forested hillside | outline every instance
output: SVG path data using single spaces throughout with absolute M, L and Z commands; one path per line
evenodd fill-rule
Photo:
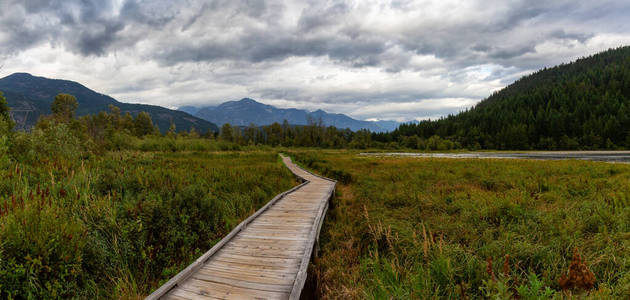
M 471 109 L 456 115 L 432 121 L 424 121 L 417 124 L 404 124 L 390 134 L 373 135 L 373 139 L 383 142 L 398 141 L 406 146 L 414 148 L 423 146 L 430 137 L 435 136 L 452 141 L 456 145 L 471 149 L 607 149 L 630 148 L 630 46 L 610 50 L 566 64 L 544 69 L 522 78 L 509 86 L 493 94 Z
M 135 117 L 141 112 L 147 112 L 152 118 L 153 122 L 162 132 L 166 132 L 171 124 L 175 125 L 178 131 L 194 129 L 202 132 L 211 131 L 218 131 L 218 127 L 214 124 L 181 111 L 171 110 L 160 106 L 120 102 L 109 96 L 94 91 L 77 82 L 33 76 L 27 73 L 15 73 L 0 79 L 0 89 L 3 93 L 11 110 L 11 114 L 16 123 L 16 129 L 27 130 L 33 128 L 40 116 L 50 114 L 50 107 L 55 96 L 61 93 L 70 94 L 76 97 L 79 105 L 76 111 L 77 116 L 94 115 L 109 110 L 110 104 L 119 107 L 122 114 L 129 113 Z

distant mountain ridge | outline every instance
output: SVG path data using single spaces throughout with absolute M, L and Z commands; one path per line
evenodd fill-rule
M 163 107 L 152 105 L 124 103 L 106 95 L 94 91 L 76 82 L 72 81 L 39 77 L 26 73 L 15 73 L 0 79 L 0 90 L 4 95 L 11 109 L 11 114 L 16 122 L 18 129 L 30 129 L 37 121 L 40 116 L 51 113 L 50 107 L 56 95 L 60 93 L 66 93 L 75 96 L 79 104 L 76 115 L 96 114 L 102 111 L 108 111 L 110 104 L 119 107 L 123 113 L 130 112 L 133 116 L 142 111 L 148 112 L 151 116 L 154 123 L 164 132 L 170 127 L 171 122 L 176 125 L 177 130 L 189 130 L 193 127 L 202 132 L 209 130 L 218 131 L 218 127 L 212 123 L 182 111 L 168 109 Z
M 249 98 L 244 98 L 237 101 L 231 101 L 225 102 L 215 107 L 206 107 L 200 108 L 192 106 L 184 106 L 179 109 L 193 114 L 198 117 L 214 123 L 220 126 L 226 123 L 238 126 L 247 126 L 250 124 L 254 124 L 258 126 L 269 125 L 275 122 L 281 123 L 286 119 L 290 125 L 307 125 L 309 118 L 317 123 L 321 119 L 322 123 L 327 126 L 334 126 L 341 129 L 349 128 L 354 131 L 362 129 L 367 129 L 374 132 L 380 132 L 391 131 L 398 127 L 399 123 L 394 121 L 369 121 L 357 120 L 343 114 L 338 114 L 328 113 L 320 109 L 314 112 L 293 108 L 284 109 L 261 103 Z

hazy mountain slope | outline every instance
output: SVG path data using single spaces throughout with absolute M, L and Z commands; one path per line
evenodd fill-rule
M 122 103 L 109 96 L 98 93 L 76 82 L 66 80 L 52 79 L 33 76 L 27 73 L 15 73 L 0 79 L 0 90 L 4 93 L 9 105 L 12 109 L 12 115 L 18 124 L 18 129 L 28 129 L 34 125 L 41 114 L 50 114 L 50 105 L 57 94 L 62 93 L 73 94 L 77 99 L 79 104 L 77 115 L 95 114 L 101 111 L 107 111 L 110 104 L 120 107 L 122 112 L 129 112 L 134 115 L 142 111 L 149 112 L 154 122 L 163 131 L 167 130 L 173 121 L 178 130 L 188 130 L 193 126 L 200 131 L 218 130 L 216 125 L 181 111 L 173 110 L 158 106 L 139 104 Z
M 290 124 L 306 124 L 306 112 L 294 109 L 288 110 L 278 109 L 272 106 L 260 103 L 248 98 L 237 101 L 231 101 L 223 103 L 216 107 L 207 107 L 198 111 L 195 115 L 206 120 L 213 122 L 219 125 L 230 123 L 231 125 L 246 126 L 252 123 L 258 125 L 267 125 L 276 122 L 282 123 L 285 118 Z
M 323 124 L 329 126 L 334 126 L 338 128 L 349 128 L 355 131 L 361 129 L 368 129 L 375 132 L 381 132 L 395 129 L 398 123 L 391 121 L 384 121 L 374 122 L 357 120 L 343 114 L 333 114 L 320 110 L 313 112 L 293 108 L 283 109 L 261 103 L 249 98 L 245 98 L 238 101 L 229 101 L 215 107 L 207 107 L 199 109 L 194 115 L 220 125 L 227 123 L 239 126 L 246 126 L 252 123 L 256 125 L 268 125 L 276 122 L 281 123 L 286 120 L 293 125 L 304 125 L 308 123 L 309 118 L 316 122 L 321 119 Z M 179 109 L 186 111 L 192 111 L 191 107 L 187 106 Z
M 177 110 L 185 112 L 191 115 L 195 115 L 201 108 L 200 108 L 193 106 L 182 106 L 177 109 Z

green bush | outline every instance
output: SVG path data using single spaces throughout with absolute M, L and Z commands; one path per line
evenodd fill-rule
M 16 208 L 13 213 L 3 219 L 4 224 L 0 234 L 2 259 L 0 259 L 0 294 L 10 298 L 17 297 L 45 299 L 54 298 L 67 298 L 84 289 L 86 285 L 83 274 L 83 256 L 86 244 L 84 237 L 86 230 L 80 221 L 61 212 L 58 207 L 41 204 L 29 203 L 22 207 Z
M 81 143 L 78 137 L 73 133 L 68 124 L 63 123 L 51 122 L 46 127 L 33 129 L 32 133 L 19 133 L 15 138 L 12 153 L 21 160 L 27 162 L 31 162 L 44 160 L 57 161 L 74 161 L 86 154 L 89 142 Z
M 5 168 L 9 166 L 10 160 L 10 146 L 11 148 L 10 140 L 12 133 L 10 128 L 10 124 L 3 118 L 0 118 L 0 168 Z

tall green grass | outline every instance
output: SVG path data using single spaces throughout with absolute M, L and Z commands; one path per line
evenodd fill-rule
M 140 298 L 170 278 L 210 248 L 237 224 L 277 194 L 296 184 L 294 178 L 278 160 L 277 153 L 269 151 L 208 152 L 204 141 L 187 141 L 185 145 L 175 144 L 178 152 L 167 151 L 145 139 L 139 146 L 153 152 L 125 151 L 109 152 L 84 159 L 44 158 L 27 163 L 5 162 L 8 166 L 0 171 L 0 249 L 0 298 L 33 299 L 60 298 Z
M 318 290 L 320 298 L 395 299 L 548 299 L 580 295 L 587 298 L 626 299 L 630 294 L 630 165 L 574 161 L 476 160 L 459 159 L 359 157 L 355 154 L 296 151 L 293 156 L 315 170 L 338 169 L 348 173 L 353 180 L 338 187 L 339 194 L 322 230 L 322 253 L 314 268 L 319 284 Z M 575 289 L 562 290 L 559 279 L 567 274 L 574 249 L 579 251 L 596 279 L 593 290 Z

